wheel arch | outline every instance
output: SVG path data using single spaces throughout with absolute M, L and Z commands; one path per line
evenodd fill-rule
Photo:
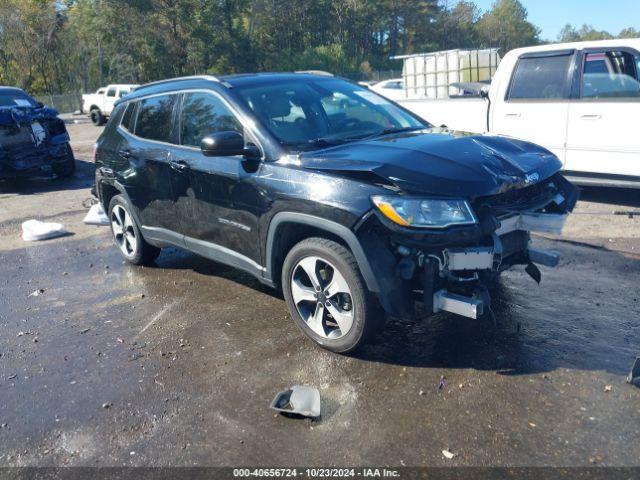
M 130 211 L 138 226 L 142 227 L 142 224 L 135 208 L 124 186 L 116 181 L 110 181 L 100 180 L 97 186 L 98 197 L 102 205 L 105 212 L 108 213 L 109 205 L 113 197 L 117 195 L 122 195 L 130 206 Z
M 319 236 L 336 241 L 350 250 L 354 256 L 368 289 L 373 292 L 378 293 L 380 288 L 367 257 L 356 235 L 349 228 L 333 221 L 307 214 L 295 212 L 278 212 L 272 219 L 269 225 L 267 236 L 265 253 L 266 257 L 266 265 L 264 274 L 266 282 L 274 284 L 278 283 L 283 261 L 291 247 L 300 241 L 315 236 Z

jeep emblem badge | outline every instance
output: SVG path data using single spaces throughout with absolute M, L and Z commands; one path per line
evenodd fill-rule
M 539 173 L 535 172 L 527 174 L 526 173 L 525 179 L 525 183 L 528 184 L 536 182 L 540 179 L 540 177 Z

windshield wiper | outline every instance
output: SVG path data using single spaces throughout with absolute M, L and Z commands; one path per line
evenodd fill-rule
M 318 138 L 311 139 L 307 141 L 308 144 L 316 146 L 333 146 L 340 145 L 349 140 L 347 139 L 328 137 L 320 137 Z
M 387 128 L 386 128 L 375 133 L 364 136 L 359 138 L 361 140 L 367 140 L 375 138 L 383 135 L 399 133 L 421 130 L 427 128 L 423 126 L 415 126 L 413 127 Z

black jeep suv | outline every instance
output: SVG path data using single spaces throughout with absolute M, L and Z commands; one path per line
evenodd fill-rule
M 520 263 L 539 282 L 540 272 L 534 263 L 555 266 L 558 254 L 531 247 L 529 231 L 559 232 L 577 199 L 576 189 L 558 173 L 562 164 L 550 151 L 526 142 L 493 136 L 473 136 L 435 128 L 396 104 L 360 86 L 329 75 L 294 73 L 181 78 L 144 85 L 120 101 L 96 146 L 96 191 L 109 216 L 115 241 L 125 259 L 136 264 L 154 261 L 163 246 L 176 246 L 247 271 L 269 286 L 281 287 L 292 317 L 305 334 L 325 348 L 342 353 L 357 348 L 382 322 L 381 308 L 393 316 L 412 316 L 417 311 L 447 311 L 475 318 L 490 310 L 486 284 L 503 270 Z

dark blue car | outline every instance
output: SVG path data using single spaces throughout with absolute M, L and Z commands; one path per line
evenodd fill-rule
M 63 121 L 58 118 L 58 112 L 36 101 L 22 90 L 17 88 L 0 86 L 0 180 L 13 178 L 55 174 L 59 177 L 69 177 L 75 172 L 75 160 L 69 141 L 69 136 Z

